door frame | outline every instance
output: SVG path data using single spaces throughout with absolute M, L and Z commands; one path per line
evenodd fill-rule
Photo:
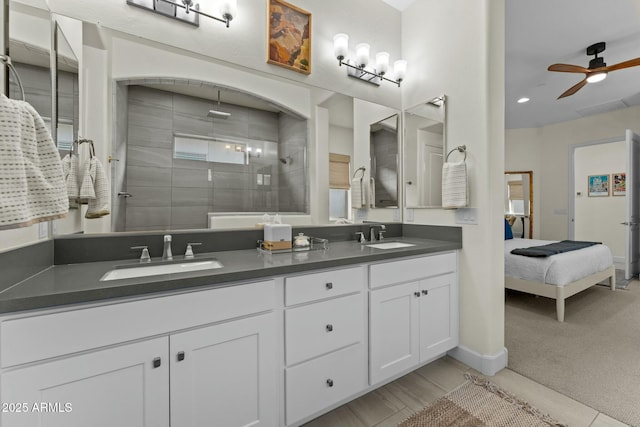
M 596 145 L 614 143 L 624 141 L 626 140 L 625 134 L 620 135 L 622 136 L 602 140 L 598 140 L 581 143 L 571 144 L 568 148 L 568 213 L 567 217 L 568 227 L 568 239 L 573 240 L 575 239 L 575 167 L 574 161 L 575 157 L 575 149 Z

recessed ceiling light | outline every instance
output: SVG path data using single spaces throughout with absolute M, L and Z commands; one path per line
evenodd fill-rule
M 529 101 L 531 99 L 527 97 L 523 97 L 517 100 L 518 103 L 525 103 Z

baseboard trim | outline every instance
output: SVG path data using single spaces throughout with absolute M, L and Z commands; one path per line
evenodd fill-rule
M 508 351 L 506 347 L 494 355 L 483 355 L 463 346 L 458 346 L 448 352 L 448 355 L 478 371 L 487 376 L 492 376 L 501 370 L 507 367 L 508 355 Z

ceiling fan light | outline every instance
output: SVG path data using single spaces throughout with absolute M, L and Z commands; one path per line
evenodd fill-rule
M 607 73 L 605 72 L 601 72 L 589 75 L 586 79 L 588 83 L 594 83 L 599 82 L 603 80 L 607 77 Z

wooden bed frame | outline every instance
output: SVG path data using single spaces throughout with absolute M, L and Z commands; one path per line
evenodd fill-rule
M 509 277 L 505 277 L 505 288 L 532 294 L 549 298 L 556 300 L 556 304 L 557 320 L 564 323 L 565 299 L 578 293 L 608 278 L 612 292 L 615 291 L 615 266 L 613 265 L 604 270 L 585 277 L 564 286 L 559 286 Z

